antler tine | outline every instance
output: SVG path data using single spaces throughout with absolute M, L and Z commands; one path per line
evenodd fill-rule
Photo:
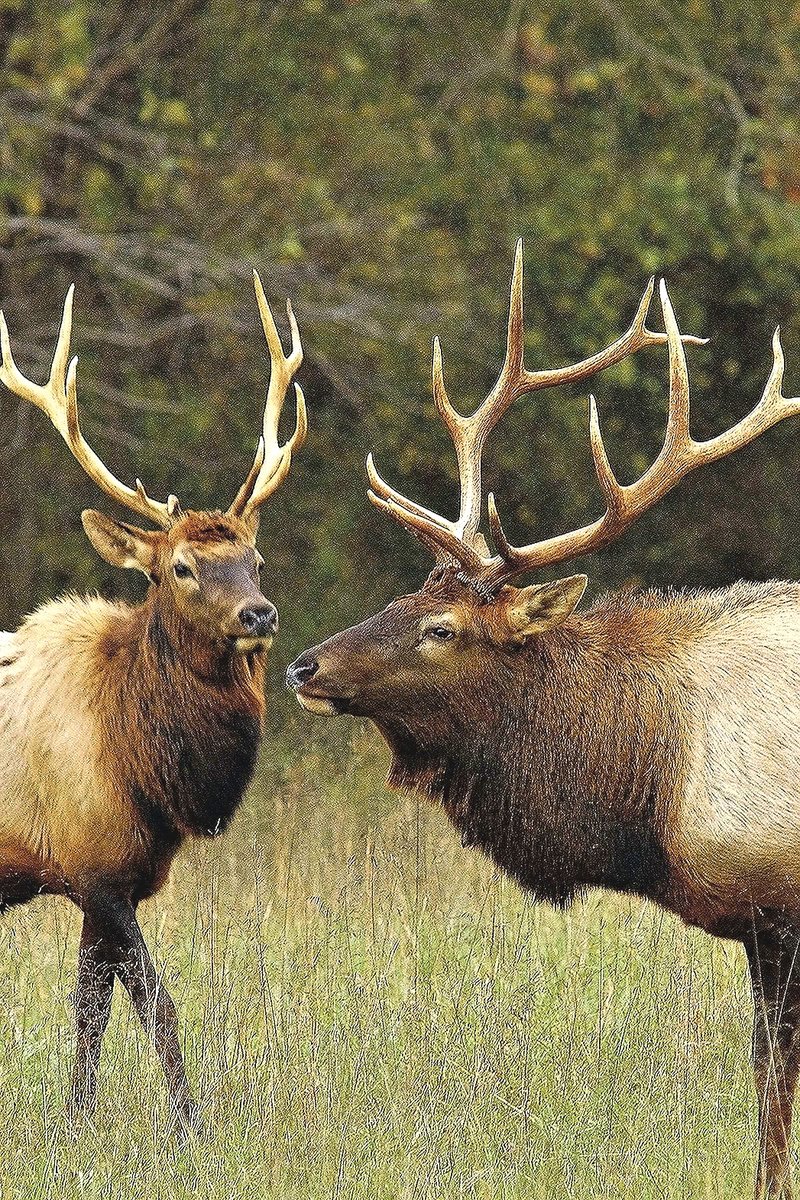
M 465 544 L 458 535 L 454 524 L 430 510 L 408 499 L 385 482 L 375 466 L 371 452 L 366 459 L 366 467 L 369 484 L 368 498 L 381 511 L 385 512 L 422 542 L 438 563 L 455 562 L 470 570 L 481 570 L 482 557 Z
M 68 371 L 72 324 L 72 314 L 74 294 L 74 284 L 70 284 L 65 299 L 57 341 L 46 390 L 52 392 L 66 376 L 69 385 Z M 68 385 L 66 394 L 70 396 L 70 389 Z M 76 369 L 77 360 L 73 360 Z M 72 370 L 73 379 L 76 371 Z M 63 435 L 64 430 L 59 428 Z
M 774 425 L 790 416 L 800 415 L 800 397 L 784 397 L 782 391 L 784 356 L 778 327 L 774 332 L 772 345 L 773 353 L 773 364 L 761 398 L 756 406 L 732 428 L 703 443 L 692 443 L 698 466 L 709 464 L 743 447 Z
M 289 471 L 293 453 L 305 443 L 308 427 L 305 397 L 299 384 L 295 381 L 296 419 L 294 432 L 287 442 L 280 446 L 278 438 L 278 426 L 289 386 L 303 361 L 303 351 L 297 322 L 289 299 L 286 306 L 291 338 L 290 355 L 285 354 L 279 333 L 258 274 L 254 269 L 253 274 L 255 291 L 261 322 L 269 351 L 271 364 L 270 377 L 262 424 L 262 432 L 253 465 L 229 510 L 230 514 L 245 518 L 251 517 L 269 497 L 281 486 Z
M 584 528 L 523 547 L 512 547 L 503 531 L 493 496 L 489 497 L 490 528 L 499 553 L 492 561 L 484 563 L 480 578 L 483 583 L 495 587 L 524 572 L 552 566 L 603 547 L 617 539 L 634 521 L 675 487 L 678 482 L 697 467 L 707 465 L 743 448 L 777 422 L 800 414 L 800 398 L 787 398 L 782 395 L 784 360 L 778 328 L 773 336 L 773 364 L 761 398 L 753 409 L 732 428 L 702 443 L 690 437 L 690 396 L 688 371 L 682 339 L 664 281 L 659 289 L 669 351 L 669 412 L 664 443 L 655 461 L 639 480 L 625 487 L 616 480 L 602 440 L 594 397 L 590 397 L 590 441 L 596 472 L 607 505 L 605 515 Z
M 0 347 L 2 351 L 0 379 L 12 393 L 40 408 L 50 419 L 87 475 L 112 499 L 163 528 L 169 528 L 181 514 L 176 497 L 170 496 L 165 504 L 151 499 L 138 479 L 135 488 L 129 488 L 114 476 L 82 436 L 78 415 L 77 384 L 77 356 L 69 362 L 74 285 L 70 285 L 66 296 L 55 350 L 47 384 L 36 385 L 19 371 L 13 358 L 5 316 L 0 311 Z
M 460 417 L 460 439 L 456 446 L 461 482 L 461 507 L 458 524 L 462 538 L 471 545 L 478 545 L 486 551 L 485 542 L 478 532 L 481 519 L 482 491 L 482 454 L 488 436 L 516 398 L 525 391 L 526 372 L 524 368 L 523 243 L 520 238 L 517 242 L 510 291 L 506 351 L 503 366 L 495 386 L 471 417 Z
M 654 465 L 654 470 L 659 464 L 660 457 L 666 460 L 673 454 L 680 455 L 690 450 L 692 441 L 690 433 L 690 392 L 687 362 L 674 310 L 667 292 L 666 284 L 663 278 L 658 286 L 668 343 L 669 379 L 669 408 L 666 434 L 661 454 Z
M 443 377 L 441 346 L 438 337 L 433 342 L 432 385 L 434 401 L 438 412 L 451 437 L 456 451 L 461 481 L 461 512 L 457 521 L 452 522 L 404 496 L 385 482 L 377 470 L 372 453 L 367 456 L 366 468 L 370 486 L 368 496 L 372 503 L 410 531 L 431 551 L 438 562 L 457 561 L 466 569 L 479 570 L 482 559 L 472 544 L 472 540 L 463 533 L 472 508 L 472 501 L 467 492 L 470 476 L 469 445 L 465 435 L 468 420 L 456 412 L 448 399 Z M 485 551 L 486 547 L 481 538 L 480 548 Z M 476 532 L 480 514 L 478 505 Z
M 426 517 L 415 511 L 401 506 L 392 500 L 387 499 L 370 489 L 367 494 L 371 502 L 381 511 L 385 512 L 400 525 L 415 535 L 435 557 L 438 562 L 446 562 L 455 561 L 468 571 L 479 573 L 483 566 L 483 559 L 477 552 L 473 551 L 457 538 L 450 529 L 434 526 Z
M 489 434 L 515 400 L 530 392 L 563 383 L 574 383 L 608 368 L 642 348 L 667 342 L 669 334 L 655 332 L 647 328 L 646 320 L 654 288 L 654 279 L 649 280 L 629 329 L 611 345 L 580 362 L 560 368 L 532 371 L 524 367 L 523 245 L 521 238 L 517 243 L 510 291 L 505 360 L 493 389 L 470 416 L 461 415 L 451 404 L 444 385 L 441 350 L 438 338 L 434 340 L 432 379 L 433 395 L 437 410 L 453 442 L 459 470 L 460 488 L 459 518 L 452 522 L 409 500 L 384 483 L 372 465 L 368 467 L 374 503 L 381 499 L 391 506 L 392 516 L 420 538 L 424 529 L 428 542 L 438 547 L 437 558 L 441 561 L 455 560 L 474 572 L 476 559 L 480 560 L 482 573 L 498 571 L 497 561 L 492 558 L 481 534 L 482 482 L 482 453 Z M 599 478 L 610 506 L 618 506 L 617 485 L 603 450 L 596 414 L 592 423 L 595 458 Z M 703 344 L 704 339 L 678 334 L 679 343 Z
M 590 429 L 590 444 L 596 476 L 607 505 L 609 511 L 617 513 L 621 510 L 624 504 L 621 486 L 618 482 L 611 466 L 602 438 L 596 401 L 594 396 L 590 394 L 589 401 Z
M 453 532 L 452 524 L 434 512 L 408 499 L 385 482 L 377 470 L 372 453 L 367 455 L 366 466 L 367 475 L 370 486 L 371 496 L 392 505 L 396 508 L 420 517 L 433 525 L 438 529 Z
M 438 337 L 433 340 L 432 391 L 437 410 L 451 437 L 456 454 L 460 481 L 460 506 L 457 520 L 452 522 L 415 503 L 388 486 L 377 473 L 371 454 L 366 464 L 371 486 L 370 498 L 423 541 L 427 534 L 427 544 L 438 547 L 436 557 L 441 561 L 454 559 L 467 569 L 477 569 L 489 551 L 479 531 L 482 499 L 481 472 L 483 446 L 489 433 L 514 399 L 514 387 L 521 377 L 524 340 L 522 298 L 523 259 L 521 238 L 517 244 L 509 310 L 506 359 L 495 387 L 474 413 L 468 417 L 456 412 L 449 400 L 444 383 L 441 345 Z

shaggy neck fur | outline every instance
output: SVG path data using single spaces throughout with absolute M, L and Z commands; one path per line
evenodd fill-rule
M 160 607 L 154 590 L 142 606 L 116 612 L 99 651 L 99 666 L 110 694 L 103 710 L 104 732 L 103 743 L 115 778 L 122 778 L 147 825 L 158 825 L 161 837 L 172 828 L 177 838 L 188 833 L 212 837 L 226 828 L 251 778 L 256 759 L 264 715 L 264 654 L 236 655 L 223 643 L 214 643 Z
M 493 664 L 492 680 L 447 710 L 447 729 L 424 745 L 405 723 L 382 729 L 393 752 L 391 783 L 420 790 L 440 800 L 466 844 L 479 846 L 522 885 L 539 897 L 564 905 L 582 886 L 601 885 L 658 899 L 667 891 L 669 868 L 664 847 L 666 812 L 679 784 L 680 766 L 674 749 L 684 744 L 668 694 L 677 681 L 669 676 L 672 632 L 662 610 L 648 623 L 646 612 L 621 613 L 611 608 L 576 617 Z M 487 732 L 478 742 L 473 735 L 476 727 Z

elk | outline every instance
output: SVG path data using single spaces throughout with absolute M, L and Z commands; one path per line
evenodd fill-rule
M 612 345 L 575 365 L 533 372 L 524 366 L 522 243 L 518 245 L 513 275 L 504 366 L 492 391 L 469 417 L 453 408 L 445 390 L 439 342 L 433 342 L 433 398 L 455 449 L 461 481 L 458 517 L 448 520 L 392 489 L 367 458 L 371 503 L 417 537 L 436 560 L 422 589 L 304 653 L 288 669 L 287 682 L 305 709 L 318 714 L 347 713 L 372 720 L 391 749 L 390 784 L 417 791 L 441 805 L 467 845 L 481 849 L 535 897 L 563 906 L 589 885 L 645 897 L 713 935 L 741 940 L 749 961 L 754 997 L 754 1064 L 761 1116 L 757 1195 L 789 1197 L 788 1141 L 800 1046 L 800 585 L 791 582 L 739 583 L 716 591 L 619 593 L 576 612 L 588 580 L 583 574 L 516 587 L 510 581 L 608 546 L 691 471 L 744 447 L 776 422 L 800 413 L 800 400 L 782 396 L 784 360 L 778 330 L 773 339 L 773 366 L 758 406 L 729 430 L 701 443 L 690 436 L 688 376 L 684 344 L 701 341 L 680 333 L 665 284 L 659 286 L 665 333 L 652 332 L 646 323 L 655 283 L 651 279 L 629 330 Z M 593 396 L 589 406 L 590 446 L 606 512 L 583 528 L 519 547 L 507 538 L 492 494 L 487 503 L 493 554 L 482 534 L 481 455 L 489 433 L 516 399 L 551 385 L 582 381 L 641 349 L 667 343 L 669 361 L 669 409 L 664 446 L 644 476 L 627 486 L 619 483 L 608 460 Z
M 45 411 L 83 469 L 108 497 L 158 528 L 145 530 L 88 509 L 82 513 L 83 528 L 95 549 L 110 565 L 141 571 L 150 581 L 145 600 L 137 605 L 108 602 L 96 596 L 69 596 L 46 603 L 0 642 L 0 912 L 42 893 L 67 896 L 83 913 L 75 996 L 76 1050 L 68 1110 L 73 1117 L 94 1111 L 101 1043 L 109 1017 L 115 976 L 124 987 L 163 1065 L 176 1122 L 185 1130 L 200 1129 L 198 1109 L 186 1078 L 174 1005 L 157 974 L 137 920 L 137 905 L 162 888 L 176 853 L 187 836 L 214 837 L 227 828 L 253 773 L 263 725 L 265 662 L 278 622 L 275 606 L 263 595 L 258 577 L 264 561 L 256 549 L 260 507 L 283 482 L 308 429 L 303 391 L 295 382 L 296 424 L 289 441 L 279 444 L 278 426 L 287 391 L 304 357 L 296 320 L 287 302 L 292 348 L 286 356 L 258 275 L 254 272 L 255 293 L 272 364 L 261 435 L 252 467 L 228 511 L 183 511 L 175 495 L 162 502 L 151 499 L 138 478 L 133 489 L 119 482 L 84 439 L 77 415 L 77 357 L 69 361 L 73 288 L 68 291 L 48 382 L 40 387 L 24 377 L 13 360 L 6 322 L 0 312 L 1 380 L 13 394 Z

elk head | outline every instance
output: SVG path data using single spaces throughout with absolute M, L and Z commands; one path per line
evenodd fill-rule
M 2 349 L 0 379 L 15 395 L 39 407 L 47 414 L 86 473 L 113 500 L 156 525 L 157 529 L 143 529 L 89 509 L 82 514 L 84 530 L 98 553 L 112 565 L 142 571 L 150 581 L 152 601 L 163 618 L 237 654 L 267 649 L 277 628 L 277 611 L 262 593 L 259 577 L 263 561 L 255 546 L 261 506 L 286 478 L 294 451 L 302 445 L 307 431 L 305 400 L 300 386 L 296 383 L 296 426 L 290 439 L 282 446 L 278 439 L 278 423 L 290 383 L 302 362 L 303 354 L 298 328 L 289 301 L 287 306 L 292 348 L 286 356 L 258 275 L 254 272 L 256 297 L 271 360 L 271 374 L 255 462 L 227 512 L 183 512 L 175 495 L 162 502 L 152 500 L 138 478 L 133 489 L 118 481 L 86 441 L 79 427 L 77 396 L 77 357 L 69 361 L 74 286 L 69 287 L 49 378 L 45 385 L 36 385 L 21 374 L 14 361 L 5 319 L 0 312 L 0 342 Z
M 689 433 L 689 382 L 683 343 L 702 344 L 702 340 L 681 334 L 663 281 L 659 290 L 666 333 L 653 332 L 645 326 L 655 281 L 649 282 L 629 330 L 613 344 L 582 362 L 558 369 L 530 371 L 524 367 L 522 242 L 518 243 L 511 289 L 505 362 L 494 388 L 473 414 L 465 417 L 454 409 L 446 394 L 438 338 L 433 348 L 433 396 L 439 414 L 453 441 L 460 475 L 460 511 L 456 520 L 446 519 L 398 493 L 379 476 L 370 454 L 367 463 L 371 502 L 417 537 L 434 556 L 436 566 L 419 592 L 393 601 L 385 610 L 301 655 L 287 672 L 287 680 L 305 709 L 322 714 L 344 711 L 372 718 L 394 742 L 408 735 L 419 745 L 450 739 L 467 709 L 474 716 L 483 709 L 491 728 L 492 698 L 526 652 L 533 653 L 542 634 L 570 621 L 587 584 L 582 574 L 518 589 L 510 581 L 526 573 L 555 566 L 610 544 L 690 471 L 734 452 L 781 419 L 800 412 L 800 400 L 782 397 L 783 355 L 777 330 L 773 342 L 773 366 L 763 394 L 755 409 L 729 431 L 705 442 L 696 442 Z M 589 401 L 590 442 L 597 477 L 606 505 L 604 515 L 582 528 L 521 547 L 512 545 L 503 530 L 493 495 L 488 496 L 488 525 L 497 552 L 491 553 L 480 530 L 482 514 L 481 458 L 487 436 L 513 402 L 521 396 L 548 386 L 583 380 L 649 345 L 668 345 L 670 375 L 668 424 L 664 444 L 655 462 L 635 484 L 621 485 L 614 475 L 603 444 L 594 396 Z

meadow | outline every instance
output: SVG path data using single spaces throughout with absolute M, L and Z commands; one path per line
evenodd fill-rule
M 102 1062 L 99 1106 L 94 1120 L 72 1132 L 62 1115 L 72 1053 L 70 1001 L 80 920 L 68 903 L 43 898 L 0 922 L 0 1121 L 4 1142 L 0 1200 L 50 1198 L 308 1197 L 560 1199 L 747 1196 L 755 1158 L 755 1115 L 749 1064 L 749 996 L 743 955 L 739 948 L 690 931 L 652 907 L 594 893 L 564 913 L 534 905 L 475 852 L 464 850 L 439 811 L 385 789 L 386 752 L 375 735 L 345 720 L 300 726 L 291 737 L 267 740 L 260 772 L 231 831 L 216 843 L 195 844 L 181 855 L 167 888 L 141 909 L 146 936 L 178 1006 L 190 1077 L 200 1098 L 207 1135 L 183 1145 L 171 1135 L 163 1079 L 124 996 L 117 990 Z

